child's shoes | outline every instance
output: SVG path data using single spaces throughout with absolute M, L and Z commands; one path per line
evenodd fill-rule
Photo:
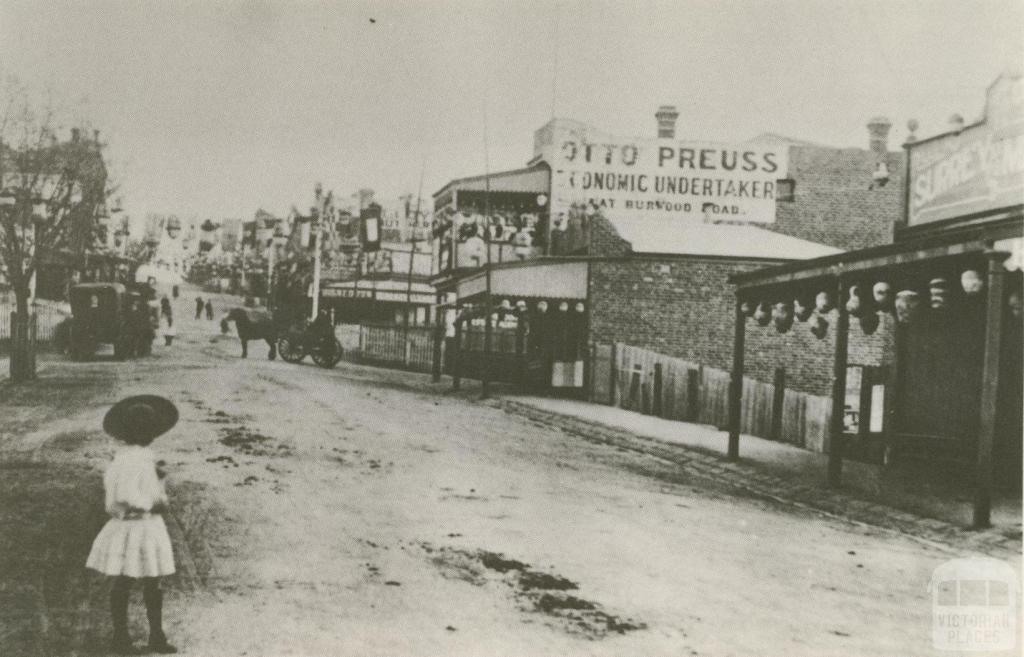
M 161 654 L 173 654 L 177 653 L 177 648 L 171 644 L 168 643 L 166 636 L 162 634 L 156 636 L 151 636 L 148 645 L 148 651 Z

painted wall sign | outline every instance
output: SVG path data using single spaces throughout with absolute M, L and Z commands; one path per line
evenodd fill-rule
M 347 288 L 323 288 L 320 295 L 326 298 L 339 298 L 362 299 L 373 299 L 374 295 L 373 291 L 369 290 L 359 290 Z
M 988 91 L 985 121 L 964 130 L 910 146 L 908 225 L 914 226 L 1024 203 L 1024 94 L 1020 77 L 1005 76 L 998 79 Z
M 625 139 L 604 134 L 578 122 L 558 120 L 542 128 L 535 144 L 552 170 L 551 210 L 554 221 L 564 220 L 572 204 L 591 204 L 611 219 L 667 217 L 701 222 L 707 217 L 747 222 L 771 223 L 775 221 L 775 182 L 787 174 L 787 147 L 746 144 L 732 145 L 664 139 Z

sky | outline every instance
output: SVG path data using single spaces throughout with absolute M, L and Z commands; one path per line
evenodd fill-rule
M 907 119 L 919 120 L 918 137 L 943 132 L 953 112 L 971 121 L 981 116 L 984 91 L 1000 72 L 1024 62 L 1024 0 L 858 0 L 486 1 L 245 2 L 112 0 L 0 0 L 0 71 L 58 99 L 69 123 L 86 121 L 99 129 L 125 211 L 137 219 L 151 212 L 208 218 L 251 217 L 258 207 L 279 215 L 311 206 L 315 181 L 343 196 L 369 186 L 383 199 L 421 191 L 425 200 L 452 178 L 524 166 L 532 154 L 533 132 L 554 116 L 579 119 L 616 135 L 654 137 L 656 107 L 671 103 L 678 107 L 677 138 L 735 143 L 768 131 L 833 146 L 867 147 L 866 121 L 879 114 L 892 119 L 891 149 L 904 142 Z

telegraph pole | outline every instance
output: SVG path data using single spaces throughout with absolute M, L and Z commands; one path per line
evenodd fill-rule
M 492 310 L 492 301 L 491 294 L 492 282 L 491 278 L 490 201 L 489 160 L 487 130 L 486 103 L 485 101 L 483 114 L 484 122 L 485 187 L 484 203 L 485 207 L 485 219 L 484 238 L 486 255 L 485 260 L 485 331 L 481 399 L 488 398 L 490 391 L 490 377 L 491 351 L 493 339 Z
M 315 183 L 315 196 L 317 204 L 317 214 L 315 218 L 314 235 L 314 256 L 313 271 L 311 320 L 316 320 L 319 309 L 320 279 L 321 273 L 321 250 L 322 228 L 326 213 L 327 201 L 324 195 L 321 183 Z
M 425 170 L 425 158 L 424 158 L 418 192 L 416 208 L 411 229 L 410 252 L 409 264 L 407 276 L 406 307 L 404 322 L 404 340 L 408 354 L 408 339 L 410 320 L 409 316 L 412 310 L 412 305 L 411 301 L 412 293 L 412 281 L 417 240 L 416 235 L 416 224 L 419 219 L 421 203 L 423 181 Z

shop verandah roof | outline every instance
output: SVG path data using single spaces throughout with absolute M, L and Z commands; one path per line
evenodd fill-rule
M 611 223 L 620 237 L 630 243 L 632 252 L 636 254 L 661 255 L 680 255 L 728 257 L 782 261 L 789 260 L 807 260 L 841 253 L 840 249 L 747 224 L 694 223 L 671 219 L 647 219 L 643 220 L 610 218 Z
M 920 269 L 924 274 L 929 267 L 940 266 L 947 261 L 979 259 L 990 250 L 1019 251 L 1024 225 L 1019 218 L 996 226 L 978 227 L 972 230 L 940 234 L 853 251 L 839 253 L 802 261 L 783 264 L 753 271 L 733 274 L 728 281 L 735 285 L 739 295 L 746 296 L 760 292 L 803 288 L 839 278 L 854 278 L 885 274 L 912 273 Z M 1017 260 L 1021 257 L 1019 252 L 1013 254 Z

